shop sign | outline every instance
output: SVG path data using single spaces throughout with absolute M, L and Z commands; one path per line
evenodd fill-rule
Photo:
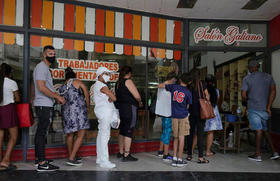
M 235 42 L 239 43 L 240 42 L 253 42 L 251 43 L 259 42 L 263 40 L 263 36 L 260 34 L 247 33 L 248 29 L 244 29 L 241 33 L 239 30 L 239 27 L 235 26 L 230 26 L 226 28 L 225 34 L 221 33 L 220 29 L 218 28 L 214 28 L 210 30 L 210 27 L 208 26 L 204 27 L 198 27 L 195 31 L 193 35 L 194 36 L 194 40 L 196 44 L 203 40 L 206 41 L 222 41 L 227 45 L 231 45 L 235 43 Z
M 63 58 L 57 58 L 58 67 L 53 69 L 51 69 L 53 77 L 53 78 L 58 80 L 61 79 L 65 79 L 65 72 L 64 72 L 67 67 L 71 67 L 74 71 L 76 74 L 77 79 L 85 81 L 95 81 L 96 77 L 96 70 L 100 67 L 105 67 L 114 72 L 110 76 L 110 82 L 116 82 L 118 78 L 119 73 L 117 73 L 117 72 L 119 68 L 119 64 L 116 62 L 95 61 L 89 60 L 68 59 Z

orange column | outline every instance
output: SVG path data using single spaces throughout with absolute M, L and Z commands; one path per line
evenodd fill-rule
M 66 4 L 65 5 L 65 13 L 64 17 L 65 15 L 64 24 L 64 31 L 67 32 L 74 32 L 74 23 L 75 11 L 75 7 L 74 5 Z M 72 50 L 73 49 L 74 41 L 70 39 L 64 39 L 64 49 L 68 50 Z
M 115 13 L 112 11 L 108 11 L 107 9 L 106 14 L 106 30 L 105 35 L 110 37 L 114 37 L 114 31 L 115 27 L 114 29 L 115 19 Z M 114 44 L 110 43 L 105 43 L 105 52 L 108 53 L 113 53 L 114 49 Z
M 81 6 L 76 6 L 76 20 L 75 18 L 76 26 L 76 32 L 79 33 L 85 33 L 85 7 Z M 74 46 L 75 50 L 80 51 L 84 50 L 84 41 L 82 40 L 75 40 L 74 42 Z
M 175 24 L 174 31 L 174 44 L 181 44 L 181 39 L 182 23 L 179 21 L 175 21 L 174 24 Z M 174 59 L 177 60 L 181 60 L 181 51 L 177 50 L 174 50 Z
M 36 28 L 41 28 L 41 21 L 42 5 L 42 0 L 32 0 L 31 3 L 31 27 Z M 38 36 L 31 35 L 30 40 L 30 42 L 31 46 L 36 47 L 41 47 L 41 38 L 42 37 Z
M 159 33 L 158 35 L 160 44 L 161 43 L 166 43 L 166 20 L 164 19 L 159 19 Z M 157 55 L 161 58 L 165 58 L 165 49 L 159 49 L 159 55 Z
M 152 17 L 150 19 L 150 41 L 153 42 L 158 42 L 158 18 Z M 153 57 L 157 57 L 157 49 L 155 48 L 151 48 L 151 56 Z
M 48 1 L 44 0 L 43 2 L 42 19 L 42 28 L 47 29 L 51 29 L 53 28 L 52 24 L 53 26 L 53 3 L 52 1 Z M 47 45 L 52 45 L 52 38 L 50 37 L 42 37 L 42 47 L 43 47 Z
M 3 24 L 3 0 L 0 0 L 0 24 Z M 3 35 L 1 31 L 0 33 L 0 43 L 2 43 L 3 37 Z
M 5 0 L 4 3 L 4 23 L 5 25 L 9 25 L 13 26 L 15 25 L 16 5 L 16 0 Z M 15 43 L 15 33 L 4 33 L 4 43 L 7 44 L 11 45 Z
M 141 16 L 137 15 L 133 15 L 133 39 L 136 40 L 141 40 Z M 138 56 L 142 55 L 141 54 L 141 47 L 137 46 L 133 46 L 133 55 Z
M 132 39 L 132 14 L 125 13 L 124 18 L 124 38 L 128 39 Z M 124 48 L 124 54 L 127 55 L 132 55 L 132 46 L 130 45 L 125 45 Z
M 104 36 L 104 30 L 105 26 L 104 28 L 105 22 L 105 11 L 100 9 L 96 9 L 96 35 L 103 36 Z M 104 51 L 104 43 L 100 42 L 95 42 L 95 51 L 99 53 L 103 53 Z

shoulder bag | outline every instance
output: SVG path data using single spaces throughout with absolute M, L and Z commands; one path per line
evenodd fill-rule
M 200 80 L 197 85 L 197 90 L 199 95 L 200 111 L 200 115 L 201 119 L 208 119 L 215 118 L 215 114 L 214 113 L 213 108 L 210 101 L 206 99 L 202 84 L 202 83 Z M 201 90 L 203 94 L 203 97 L 201 97 L 201 92 L 200 94 Z

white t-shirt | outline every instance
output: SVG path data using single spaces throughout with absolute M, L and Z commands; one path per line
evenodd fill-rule
M 100 91 L 102 87 L 107 87 L 107 85 L 102 82 L 101 82 L 97 80 L 95 84 L 94 85 L 93 90 L 93 94 L 95 106 L 95 110 L 96 109 L 106 106 L 106 108 L 114 108 L 114 106 L 113 102 L 109 102 L 109 97 L 105 94 Z
M 171 93 L 164 88 L 158 88 L 157 97 L 155 112 L 158 115 L 166 117 L 170 117 L 171 115 Z
M 13 92 L 18 90 L 18 86 L 16 82 L 15 81 L 10 79 L 6 77 L 4 78 L 3 91 L 3 100 L 0 105 L 0 106 L 4 106 L 15 102 L 14 100 L 14 96 Z

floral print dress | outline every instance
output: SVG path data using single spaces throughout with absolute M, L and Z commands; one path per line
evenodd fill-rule
M 85 98 L 84 97 L 82 92 L 78 89 L 73 86 L 72 83 L 74 79 L 70 79 L 67 83 L 60 87 L 59 91 L 60 95 L 61 95 L 65 98 L 66 102 L 62 107 L 62 118 L 64 129 L 65 134 L 76 132 L 80 130 L 87 129 L 91 128 L 90 127 L 88 119 L 88 115 Z

